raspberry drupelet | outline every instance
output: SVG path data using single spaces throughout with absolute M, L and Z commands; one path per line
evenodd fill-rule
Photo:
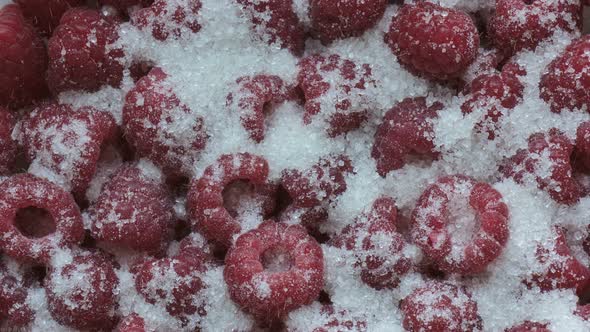
M 15 159 L 18 149 L 17 143 L 11 137 L 15 122 L 15 117 L 0 105 L 0 175 L 7 175 L 14 169 Z
M 287 225 L 270 221 L 266 221 L 257 228 L 241 235 L 230 249 L 225 259 L 224 279 L 228 287 L 231 299 L 246 312 L 253 315 L 258 321 L 271 322 L 281 319 L 291 311 L 308 304 L 318 297 L 324 283 L 323 277 L 324 267 L 322 250 L 319 244 L 307 234 L 306 229 L 298 225 Z
M 185 31 L 192 33 L 200 32 L 201 26 L 198 20 L 199 12 L 202 6 L 201 0 L 179 0 L 175 1 L 159 0 L 155 0 L 150 6 L 137 10 L 131 14 L 131 23 L 142 30 L 150 30 L 154 38 L 160 41 L 164 41 L 170 38 L 177 39 L 186 35 Z
M 67 10 L 73 7 L 84 5 L 84 0 L 15 0 L 14 2 L 18 4 L 22 10 L 23 14 L 37 29 L 42 35 L 50 37 L 53 31 L 59 24 L 61 17 Z
M 544 323 L 534 322 L 530 321 L 526 321 L 522 323 L 505 330 L 505 332 L 551 332 L 553 331 L 548 328 L 548 324 Z
M 0 287 L 0 318 L 8 320 L 4 323 L 9 326 L 18 327 L 23 327 L 29 324 L 34 318 L 34 312 L 27 303 L 28 291 L 28 287 L 23 283 L 22 276 L 15 275 L 9 271 L 3 262 L 0 261 L 0 283 L 3 287 Z

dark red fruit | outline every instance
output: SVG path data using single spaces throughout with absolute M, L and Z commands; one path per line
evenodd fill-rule
M 156 0 L 148 7 L 140 9 L 132 13 L 131 20 L 133 24 L 142 30 L 151 30 L 153 37 L 158 40 L 165 41 L 170 37 L 176 39 L 182 37 L 187 30 L 193 33 L 199 32 L 201 28 L 199 21 L 199 14 L 202 4 L 200 0 L 178 0 L 173 2 L 165 0 Z
M 16 142 L 12 138 L 12 132 L 16 121 L 15 120 L 14 116 L 5 109 L 0 106 L 0 175 L 8 175 L 13 170 L 15 162 L 18 147 Z
M 118 10 L 121 13 L 127 13 L 129 9 L 136 8 L 142 8 L 150 6 L 154 1 L 152 0 L 98 0 L 98 4 L 105 6 L 111 6 Z
M 18 276 L 11 273 L 4 264 L 0 262 L 0 283 L 3 287 L 0 287 L 0 317 L 6 320 L 5 325 L 16 327 L 23 327 L 29 324 L 34 319 L 34 313 L 26 302 L 28 294 L 28 288 L 22 283 L 22 276 Z
M 551 330 L 547 328 L 548 324 L 544 323 L 526 321 L 518 325 L 505 330 L 505 332 L 552 332 Z
M 144 319 L 137 315 L 134 313 L 122 319 L 115 329 L 115 332 L 147 332 L 145 326 Z
M 42 35 L 50 37 L 53 31 L 58 25 L 63 14 L 70 8 L 83 5 L 85 2 L 82 0 L 15 0 L 14 2 L 18 4 L 22 10 L 23 14 L 37 29 Z

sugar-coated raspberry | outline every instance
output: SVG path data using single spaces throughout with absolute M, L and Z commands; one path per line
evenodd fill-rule
M 572 174 L 572 168 L 570 160 L 574 147 L 568 138 L 556 129 L 552 129 L 547 133 L 536 133 L 530 136 L 528 140 L 528 149 L 521 149 L 513 156 L 507 160 L 501 165 L 500 170 L 506 177 L 510 177 L 519 183 L 525 183 L 536 182 L 539 189 L 546 190 L 555 201 L 564 204 L 572 204 L 578 201 L 580 195 L 578 184 Z
M 187 205 L 194 228 L 200 232 L 209 239 L 223 245 L 228 246 L 233 242 L 233 237 L 242 231 L 242 221 L 247 222 L 247 220 L 241 220 L 238 215 L 234 215 L 225 207 L 224 189 L 233 182 L 240 180 L 244 180 L 255 186 L 262 186 L 266 184 L 269 171 L 268 163 L 263 157 L 246 153 L 220 156 L 216 163 L 208 167 L 201 178 L 192 181 L 187 200 Z M 253 207 L 262 216 L 263 203 Z M 250 210 L 245 214 L 252 214 Z
M 44 77 L 47 66 L 47 55 L 43 42 L 30 24 L 26 22 L 18 5 L 7 5 L 0 8 L 0 87 L 0 106 L 7 106 L 20 107 L 29 103 L 33 100 L 45 96 L 47 91 Z
M 15 122 L 14 116 L 5 109 L 0 106 L 0 175 L 5 175 L 10 173 L 13 168 L 15 161 L 15 157 L 17 153 L 18 148 L 16 142 L 12 138 L 12 133 Z
M 583 305 L 578 305 L 575 311 L 574 310 L 574 314 L 580 317 L 584 320 L 586 321 L 590 321 L 590 304 L 587 304 Z
M 207 241 L 200 233 L 193 232 L 180 241 L 177 256 L 183 257 L 183 259 L 192 260 L 196 262 L 195 264 L 202 265 L 212 263 L 215 261 L 212 248 Z
M 28 288 L 23 283 L 21 279 L 9 272 L 5 265 L 0 262 L 0 283 L 3 287 L 0 287 L 0 319 L 6 319 L 9 326 L 19 327 L 28 325 L 34 318 L 34 313 L 26 302 L 28 294 Z
M 505 330 L 505 332 L 552 332 L 547 326 L 549 325 L 545 323 L 534 322 L 530 321 L 526 321 L 522 323 Z
M 196 33 L 200 31 L 199 14 L 202 4 L 200 0 L 178 0 L 174 1 L 162 0 L 156 0 L 148 7 L 140 9 L 132 13 L 131 20 L 133 24 L 142 30 L 151 30 L 153 37 L 158 40 L 163 41 L 169 38 L 179 38 L 185 35 L 185 32 Z
M 62 16 L 68 9 L 85 4 L 83 0 L 15 0 L 14 2 L 18 4 L 22 10 L 23 14 L 37 29 L 41 33 L 46 36 L 51 36 L 53 29 L 58 26 Z
M 61 188 L 47 181 L 28 174 L 20 174 L 11 177 L 0 183 L 0 231 L 3 235 L 0 239 L 0 248 L 8 255 L 21 261 L 39 263 L 47 263 L 52 251 L 57 247 L 78 244 L 83 240 L 84 232 L 81 214 L 72 196 Z M 48 212 L 50 219 L 47 231 L 43 230 L 44 234 L 38 234 L 30 228 L 40 229 L 42 226 L 37 218 L 22 218 L 26 220 L 19 220 L 18 216 L 20 211 L 28 208 L 36 208 Z
M 104 6 L 109 6 L 113 7 L 122 13 L 126 13 L 128 9 L 137 7 L 142 8 L 150 6 L 154 1 L 152 0 L 98 0 L 98 3 Z
M 370 64 L 357 64 L 336 54 L 330 55 L 313 55 L 300 60 L 299 67 L 298 82 L 305 98 L 305 109 L 304 120 L 305 124 L 318 123 L 325 128 L 330 137 L 334 137 L 358 128 L 367 120 L 370 111 L 369 107 L 370 103 L 366 95 L 366 89 L 374 84 Z
M 205 146 L 207 138 L 203 124 L 203 119 L 178 99 L 171 85 L 166 81 L 167 75 L 159 68 L 153 68 L 148 75 L 139 80 L 134 88 L 127 94 L 123 114 L 123 126 L 127 139 L 135 148 L 140 156 L 147 157 L 167 173 L 176 174 L 190 174 L 192 166 Z
M 236 2 L 242 6 L 245 13 L 252 23 L 252 29 L 257 38 L 270 45 L 277 45 L 283 49 L 287 49 L 296 55 L 301 55 L 305 47 L 305 31 L 303 26 L 293 9 L 293 0 L 236 0 Z
M 580 124 L 578 128 L 576 133 L 575 148 L 574 154 L 576 162 L 580 164 L 584 168 L 587 170 L 590 170 L 590 121 L 587 121 Z
M 552 112 L 559 113 L 564 110 L 574 111 L 578 109 L 590 112 L 590 96 L 586 93 L 590 87 L 590 36 L 585 36 L 571 43 L 562 54 L 551 62 L 544 71 L 539 84 L 540 92 L 540 97 L 549 104 Z
M 429 159 L 433 159 L 438 157 L 433 141 L 434 137 L 434 133 L 432 121 L 438 117 L 438 112 L 443 109 L 443 104 L 436 102 L 430 105 L 427 104 L 426 98 L 422 97 L 416 98 L 408 98 L 403 100 L 386 113 L 375 135 L 375 140 L 372 149 L 371 155 L 376 161 L 378 174 L 385 176 L 391 171 L 402 168 L 410 157 L 415 155 L 424 156 Z
M 435 79 L 444 80 L 455 78 L 461 75 L 475 59 L 479 48 L 479 33 L 471 18 L 465 13 L 454 9 L 442 7 L 431 2 L 421 1 L 413 5 L 407 4 L 402 7 L 392 21 L 388 32 L 385 37 L 386 42 L 397 57 L 399 62 L 413 73 Z
M 344 155 L 329 155 L 322 158 L 308 169 L 301 170 L 297 169 L 287 169 L 282 172 L 281 179 L 281 183 L 290 196 L 296 206 L 308 208 L 318 206 L 325 202 L 329 202 L 346 191 L 347 187 L 346 182 L 346 175 L 353 173 L 353 167 L 349 158 Z
M 47 74 L 47 82 L 53 93 L 59 93 L 68 90 L 82 90 L 95 91 L 104 85 L 119 86 L 123 76 L 123 50 L 114 45 L 119 38 L 118 31 L 119 20 L 115 17 L 107 16 L 96 10 L 80 8 L 74 8 L 67 11 L 62 17 L 59 25 L 55 30 L 48 43 L 49 67 Z
M 424 252 L 442 271 L 450 273 L 457 273 L 465 275 L 478 273 L 484 270 L 490 262 L 499 256 L 507 241 L 509 233 L 508 226 L 509 213 L 507 205 L 503 201 L 502 195 L 487 183 L 477 182 L 473 179 L 463 175 L 454 175 L 440 178 L 426 189 L 419 199 L 412 216 L 411 227 L 411 233 L 415 243 L 422 248 Z
M 134 313 L 122 319 L 115 329 L 115 332 L 147 332 L 145 326 L 144 319 Z
M 229 290 L 231 299 L 246 312 L 252 314 L 257 320 L 269 322 L 280 319 L 293 310 L 310 303 L 317 298 L 324 284 L 323 275 L 323 253 L 319 244 L 307 234 L 306 229 L 298 225 L 287 225 L 268 220 L 255 229 L 241 235 L 230 249 L 225 260 L 224 278 Z
M 117 306 L 116 290 L 119 282 L 112 259 L 103 253 L 86 251 L 74 254 L 70 262 L 55 262 L 51 267 L 44 285 L 47 294 L 49 311 L 54 319 L 64 325 L 79 329 L 105 329 L 112 328 L 116 322 L 115 310 Z
M 435 281 L 431 281 L 422 287 L 417 289 L 402 301 L 401 305 L 401 309 L 403 316 L 403 324 L 404 328 L 410 331 L 431 332 L 438 332 L 442 331 L 451 332 L 470 332 L 482 330 L 482 321 L 478 313 L 477 303 L 471 298 L 471 294 L 462 288 L 451 284 Z
M 361 315 L 353 315 L 347 310 L 331 304 L 326 304 L 320 306 L 319 310 L 322 319 L 318 322 L 308 322 L 314 324 L 311 326 L 315 328 L 311 332 L 336 332 L 334 331 L 343 332 L 363 332 L 367 331 L 367 318 Z M 295 326 L 293 329 L 288 329 L 289 332 L 297 332 L 302 331 Z M 322 326 L 316 327 L 318 325 Z
M 388 2 L 387 0 L 316 0 L 311 0 L 309 13 L 311 20 L 312 30 L 312 34 L 326 44 L 337 39 L 342 39 L 360 35 L 375 25 L 380 20 L 384 13 Z
M 82 198 L 95 172 L 103 144 L 113 141 L 117 132 L 117 127 L 114 119 L 110 114 L 90 107 L 85 107 L 75 110 L 71 106 L 52 103 L 45 103 L 24 117 L 20 128 L 19 139 L 24 148 L 27 159 L 31 162 L 29 172 L 48 179 L 60 185 Z
M 582 12 L 579 1 L 561 0 L 552 1 L 534 0 L 497 0 L 494 13 L 488 23 L 488 33 L 494 45 L 509 55 L 524 49 L 535 49 L 540 42 L 552 36 L 557 29 L 562 29 L 569 32 L 579 31 L 581 26 L 581 16 Z
M 326 208 L 321 206 L 317 206 L 309 208 L 299 207 L 292 204 L 280 213 L 278 221 L 289 225 L 298 224 L 305 227 L 312 236 L 321 236 L 320 226 L 328 220 L 328 212 Z

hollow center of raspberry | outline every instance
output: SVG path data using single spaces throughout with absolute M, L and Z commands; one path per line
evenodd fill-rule
M 536 0 L 523 0 L 524 4 L 529 5 L 533 4 L 535 1 Z
M 238 180 L 232 182 L 225 187 L 222 193 L 224 202 L 224 206 L 231 216 L 235 218 L 246 213 L 250 210 L 259 208 L 259 202 L 257 202 L 254 185 L 245 180 Z
M 458 190 L 446 195 L 449 200 L 447 204 L 447 229 L 451 238 L 452 246 L 452 252 L 460 256 L 464 249 L 472 240 L 479 227 L 479 221 L 476 212 L 469 203 L 468 199 L 470 190 L 466 189 L 467 190 Z
M 34 207 L 26 207 L 28 208 L 18 209 L 14 223 L 14 224 L 19 231 L 25 236 L 31 238 L 40 238 L 46 236 L 55 232 L 56 228 L 55 222 L 51 216 L 46 210 Z
M 292 264 L 292 258 L 289 252 L 283 247 L 279 245 L 270 248 L 263 252 L 261 259 L 264 269 L 269 272 L 283 272 L 287 271 L 291 268 Z

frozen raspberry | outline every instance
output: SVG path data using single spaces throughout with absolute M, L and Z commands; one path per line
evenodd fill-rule
M 47 55 L 42 41 L 31 25 L 27 23 L 17 5 L 7 5 L 0 8 L 0 87 L 0 106 L 8 105 L 16 108 L 27 105 L 33 100 L 45 96 L 47 92 L 44 78 L 47 65 Z
M 359 36 L 372 27 L 380 20 L 384 13 L 388 2 L 387 0 L 316 0 L 311 0 L 309 14 L 311 19 L 312 33 L 324 43 L 328 43 L 338 39 L 342 39 L 350 37 Z
M 434 133 L 432 121 L 438 117 L 438 113 L 444 106 L 439 102 L 435 102 L 428 107 L 425 97 L 419 97 L 417 98 L 408 98 L 403 100 L 386 113 L 375 135 L 375 140 L 372 149 L 371 155 L 376 161 L 378 174 L 385 176 L 391 171 L 402 168 L 406 163 L 410 157 L 417 155 L 433 159 L 438 157 L 433 141 L 434 137 Z
M 403 316 L 403 324 L 404 328 L 410 331 L 433 332 L 470 332 L 482 330 L 482 321 L 478 313 L 477 303 L 472 300 L 470 293 L 463 289 L 451 284 L 435 281 L 431 281 L 422 287 L 417 289 L 402 301 L 401 305 L 401 309 Z
M 4 318 L 7 319 L 7 325 L 15 327 L 22 327 L 30 323 L 33 319 L 34 313 L 26 302 L 28 294 L 28 289 L 23 283 L 22 276 L 16 276 L 9 272 L 7 268 L 0 261 L 0 283 L 3 287 L 0 287 L 0 318 Z
M 353 314 L 347 310 L 335 305 L 329 304 L 320 305 L 319 303 L 312 305 L 315 314 L 318 319 L 310 320 L 306 321 L 306 331 L 317 332 L 364 332 L 368 331 L 367 326 L 367 318 L 363 315 Z M 297 322 L 291 319 L 286 322 L 288 332 L 296 332 L 303 331 Z
M 122 50 L 114 45 L 119 38 L 118 31 L 119 20 L 110 16 L 104 16 L 100 11 L 81 8 L 74 8 L 67 11 L 61 19 L 60 24 L 55 30 L 48 43 L 49 65 L 47 76 L 47 81 L 52 92 L 56 94 L 68 90 L 83 90 L 94 91 L 105 85 L 118 86 L 122 80 L 123 72 L 122 59 L 124 55 Z
M 116 137 L 117 127 L 113 117 L 108 113 L 97 110 L 91 107 L 86 107 L 76 110 L 69 106 L 52 103 L 46 103 L 36 109 L 25 117 L 22 122 L 19 135 L 19 139 L 24 148 L 27 158 L 31 163 L 29 172 L 57 183 L 71 191 L 79 197 L 83 197 L 95 172 L 100 155 L 102 146 Z
M 506 177 L 510 177 L 519 183 L 532 183 L 536 182 L 539 188 L 549 193 L 552 198 L 556 201 L 563 204 L 572 204 L 578 201 L 580 195 L 578 185 L 572 174 L 572 169 L 570 160 L 574 147 L 567 137 L 556 129 L 552 129 L 547 133 L 536 133 L 530 136 L 528 140 L 528 149 L 521 149 L 513 156 L 507 160 L 501 165 L 500 170 Z
M 366 121 L 370 111 L 370 104 L 365 89 L 374 84 L 370 64 L 359 65 L 348 59 L 344 59 L 336 54 L 326 56 L 322 55 L 314 55 L 307 57 L 300 61 L 299 66 L 298 82 L 305 98 L 305 108 L 304 121 L 307 125 L 314 122 L 326 128 L 329 137 L 334 137 L 358 128 Z
M 213 250 L 205 238 L 201 234 L 193 232 L 180 241 L 177 256 L 183 257 L 185 259 L 195 261 L 199 265 L 207 264 L 212 263 L 216 260 L 213 254 Z
M 152 34 L 155 39 L 162 41 L 166 40 L 170 37 L 177 39 L 186 34 L 186 32 L 195 33 L 199 32 L 201 28 L 199 21 L 199 14 L 202 4 L 200 0 L 178 0 L 174 1 L 162 0 L 155 0 L 151 6 L 140 9 L 132 13 L 131 20 L 133 24 L 142 30 L 151 29 Z
M 579 1 L 563 0 L 548 1 L 542 0 L 496 0 L 495 12 L 490 19 L 488 25 L 488 33 L 494 45 L 509 55 L 524 49 L 535 49 L 540 42 L 552 36 L 557 29 L 562 29 L 569 32 L 580 31 L 582 10 Z
M 18 4 L 22 10 L 23 14 L 37 29 L 41 33 L 45 36 L 51 36 L 53 29 L 59 25 L 60 19 L 65 12 L 70 8 L 83 5 L 86 2 L 82 0 L 15 0 L 14 2 Z
M 18 148 L 16 143 L 11 137 L 13 129 L 15 122 L 15 118 L 5 109 L 0 106 L 0 175 L 5 175 L 10 173 L 13 168 L 15 161 L 15 157 L 17 153 Z
M 526 321 L 518 325 L 505 330 L 505 332 L 552 332 L 551 330 L 547 328 L 548 324 L 536 322 Z
M 123 125 L 127 139 L 136 149 L 138 154 L 150 159 L 167 173 L 176 174 L 190 174 L 192 166 L 198 158 L 201 150 L 205 147 L 207 137 L 203 124 L 203 119 L 181 102 L 175 94 L 171 85 L 166 81 L 167 75 L 159 68 L 153 68 L 148 75 L 139 80 L 134 88 L 127 94 L 123 114 Z
M 263 186 L 267 184 L 269 169 L 267 161 L 262 157 L 245 153 L 230 155 L 224 155 L 219 158 L 216 163 L 208 167 L 201 178 L 192 181 L 188 195 L 187 204 L 194 228 L 199 231 L 210 240 L 215 241 L 228 247 L 233 241 L 233 237 L 241 232 L 244 226 L 251 227 L 252 217 L 256 220 L 264 214 L 264 205 L 265 199 L 254 199 L 250 208 L 242 209 L 228 209 L 224 192 L 229 185 L 239 180 L 246 181 L 255 186 Z M 241 210 L 246 216 L 235 214 Z M 230 205 L 236 206 L 235 203 Z
M 144 319 L 137 315 L 134 313 L 122 319 L 120 323 L 116 326 L 115 332 L 147 332 L 145 326 Z
M 271 221 L 267 221 L 254 230 L 248 232 L 240 236 L 228 253 L 225 260 L 224 278 L 229 290 L 230 298 L 246 312 L 251 314 L 260 321 L 271 322 L 282 318 L 291 311 L 309 303 L 317 298 L 323 286 L 323 254 L 320 245 L 306 233 L 305 228 L 297 225 L 287 225 Z
M 270 45 L 276 45 L 283 49 L 287 49 L 296 55 L 301 55 L 305 47 L 305 33 L 304 28 L 293 9 L 293 0 L 236 0 L 236 2 L 242 6 L 245 14 L 249 18 L 253 25 L 252 29 L 258 39 Z
M 479 33 L 471 18 L 465 13 L 454 9 L 442 7 L 436 4 L 421 1 L 413 5 L 404 5 L 393 19 L 385 40 L 400 63 L 406 66 L 408 70 L 416 74 L 436 79 L 443 80 L 459 77 L 475 59 L 479 48 Z
M 487 183 L 477 182 L 473 179 L 462 175 L 441 177 L 437 182 L 429 186 L 420 197 L 412 216 L 411 227 L 411 234 L 416 244 L 422 248 L 424 252 L 442 271 L 450 273 L 473 274 L 483 271 L 489 263 L 499 256 L 507 241 L 509 233 L 508 227 L 509 209 L 502 200 L 502 195 Z
M 127 165 L 120 168 L 103 187 L 102 191 L 96 202 L 91 208 L 91 233 L 96 240 L 140 251 L 156 252 L 164 248 L 171 238 L 174 224 L 173 213 L 173 205 L 158 169 L 151 165 L 145 166 L 139 165 Z
M 121 13 L 127 13 L 129 9 L 134 8 L 142 8 L 150 6 L 154 1 L 152 0 L 98 0 L 98 3 L 104 6 L 110 6 L 115 8 Z
M 84 229 L 79 209 L 71 195 L 52 183 L 29 174 L 20 174 L 11 177 L 0 183 L 0 231 L 3 235 L 0 239 L 0 248 L 8 255 L 18 260 L 43 264 L 47 262 L 52 251 L 59 246 L 77 244 L 81 242 L 84 236 Z M 27 211 L 41 210 L 49 215 L 45 218 L 27 217 Z
M 110 258 L 99 252 L 81 252 L 74 255 L 71 261 L 62 265 L 63 261 L 52 265 L 44 286 L 47 293 L 49 311 L 54 319 L 64 325 L 79 329 L 105 329 L 112 328 L 116 322 L 115 311 L 117 306 L 116 291 L 119 282 L 113 263 Z
M 544 71 L 539 84 L 540 92 L 540 97 L 549 104 L 552 112 L 559 113 L 564 110 L 574 111 L 578 109 L 590 112 L 590 96 L 586 93 L 590 87 L 590 36 L 585 36 L 571 43 L 562 54 L 551 62 Z
M 343 155 L 330 155 L 320 159 L 316 164 L 305 170 L 293 169 L 289 169 L 282 171 L 281 180 L 283 186 L 290 196 L 296 206 L 308 208 L 318 206 L 325 202 L 329 202 L 346 191 L 346 178 L 347 174 L 353 173 L 353 167 L 349 158 Z
M 322 232 L 320 230 L 320 226 L 328 220 L 328 212 L 325 207 L 319 206 L 308 208 L 299 207 L 295 205 L 289 205 L 285 210 L 281 212 L 278 221 L 290 225 L 298 224 L 305 227 L 311 235 L 321 237 Z
M 590 321 L 590 304 L 586 304 L 584 305 L 578 305 L 574 313 L 575 314 L 580 317 L 584 320 L 586 321 Z
M 577 163 L 581 164 L 581 166 L 587 170 L 590 170 L 590 121 L 586 121 L 579 125 L 576 135 L 575 148 L 575 152 L 574 156 Z

